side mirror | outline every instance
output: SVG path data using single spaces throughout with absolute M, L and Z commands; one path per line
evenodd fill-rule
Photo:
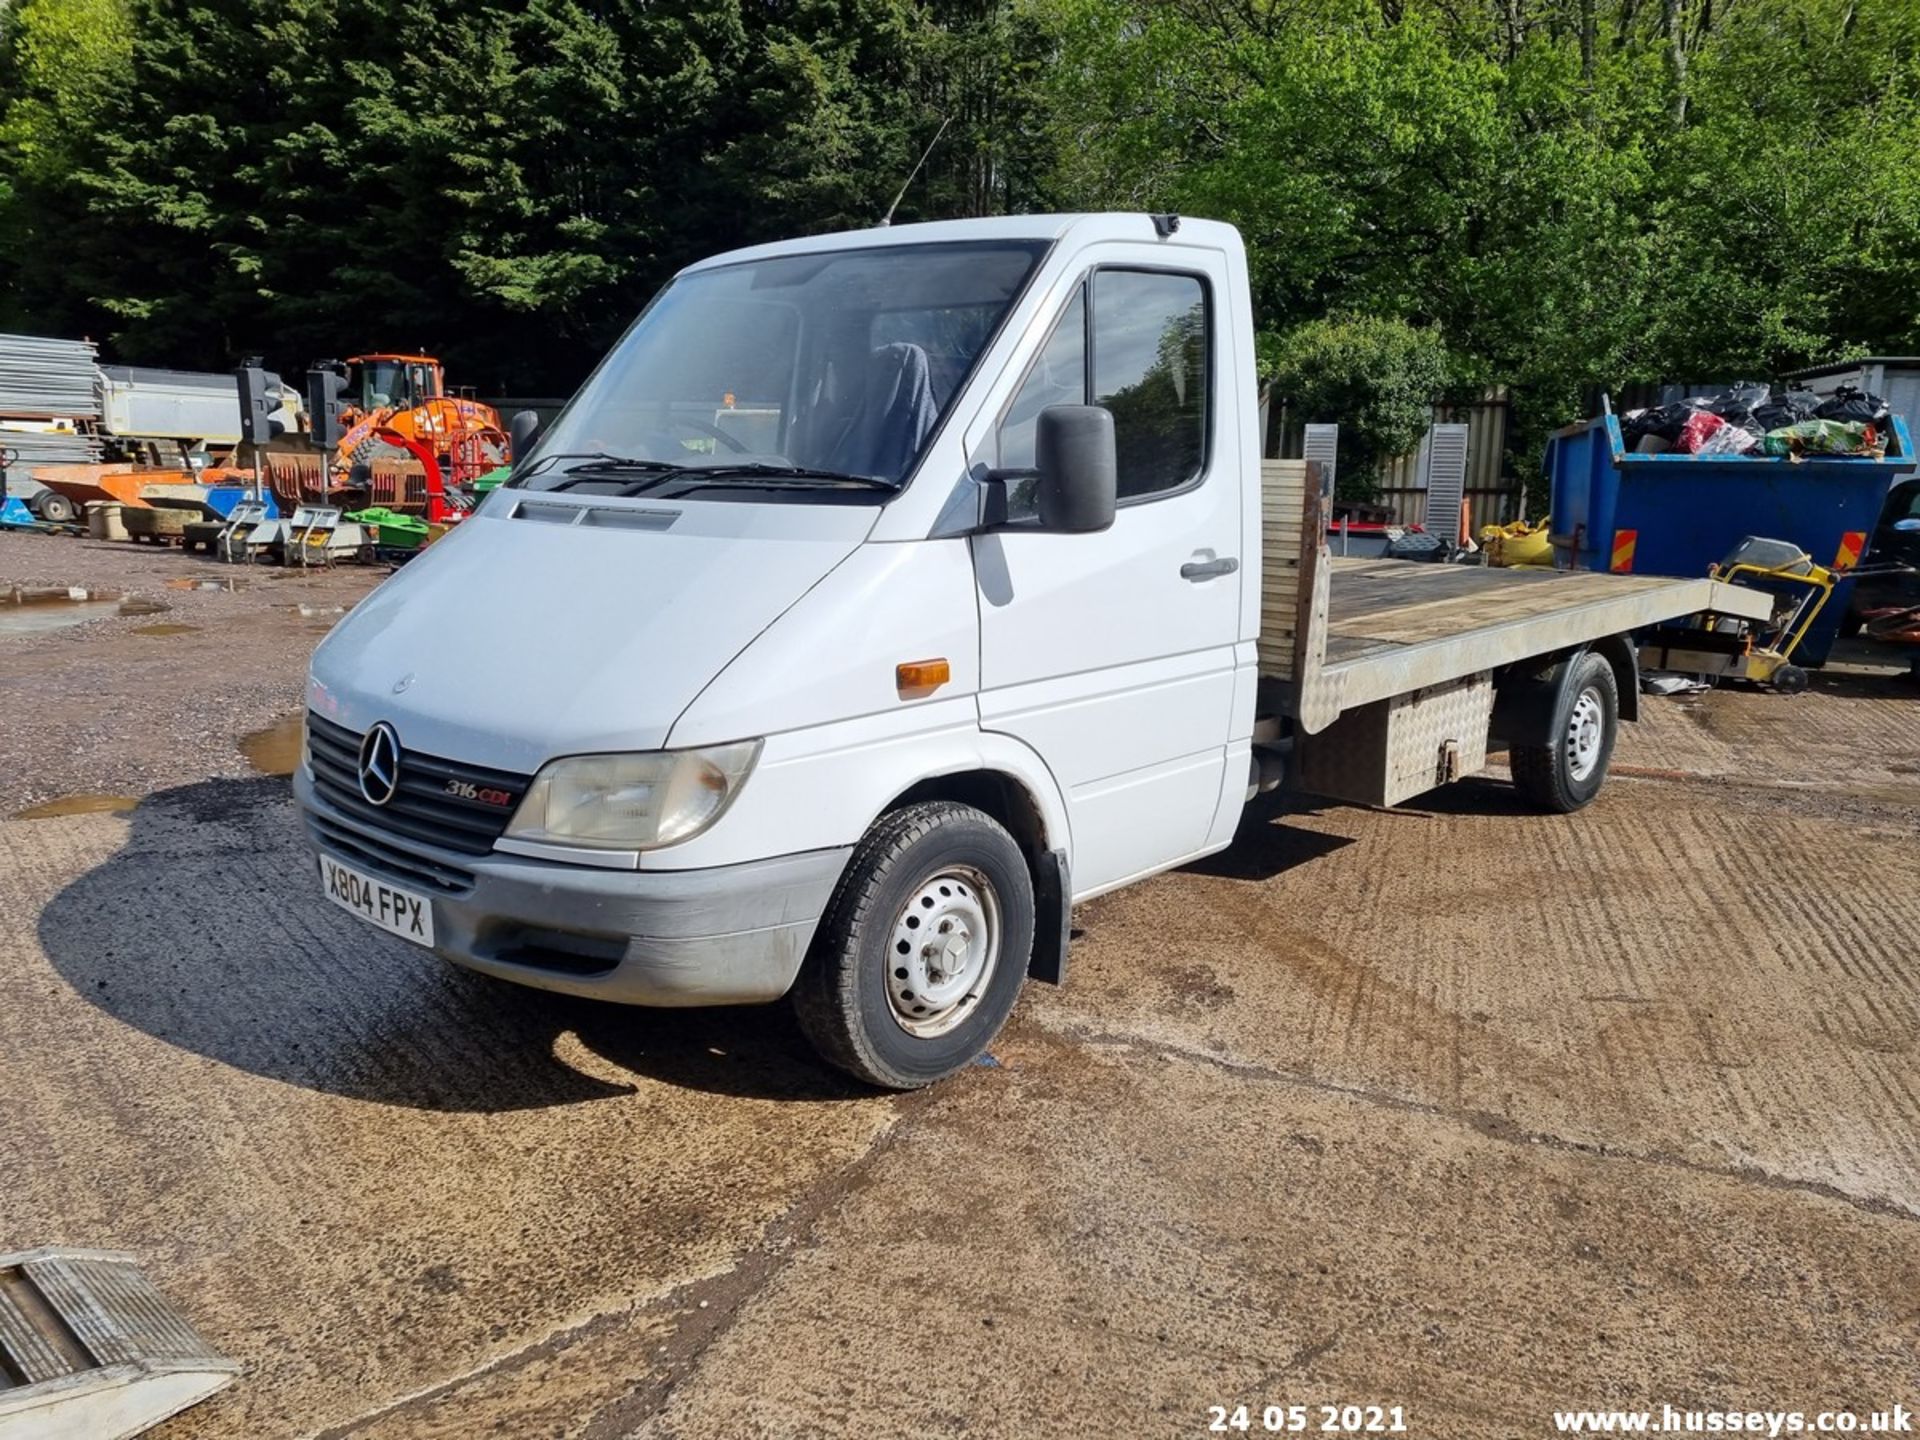
M 1034 497 L 1041 530 L 1060 533 L 1084 533 L 1105 530 L 1114 522 L 1117 502 L 1117 464 L 1114 420 L 1104 406 L 1058 405 L 1045 408 L 1037 418 L 1035 453 L 1038 478 Z
M 512 458 L 517 461 L 525 456 L 535 441 L 541 428 L 541 418 L 535 410 L 523 409 L 512 416 L 509 422 L 509 432 Z

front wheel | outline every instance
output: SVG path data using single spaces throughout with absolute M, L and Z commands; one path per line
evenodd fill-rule
M 1003 826 L 981 811 L 953 802 L 925 802 L 891 812 L 877 821 L 857 847 L 824 915 L 792 998 L 803 1033 L 826 1060 L 864 1080 L 891 1089 L 916 1089 L 959 1071 L 984 1052 L 1012 1010 L 1029 965 L 1035 927 L 1032 879 L 1020 849 Z
M 1619 705 L 1618 684 L 1612 667 L 1603 656 L 1588 651 L 1571 661 L 1572 673 L 1566 680 L 1552 723 L 1553 743 L 1539 746 L 1513 746 L 1509 755 L 1514 784 L 1526 798 L 1545 809 L 1568 814 L 1590 803 L 1604 783 L 1617 733 Z

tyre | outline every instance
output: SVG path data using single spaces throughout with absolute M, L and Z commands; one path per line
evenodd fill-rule
M 349 454 L 347 466 L 347 478 L 355 485 L 364 486 L 370 483 L 372 462 L 381 452 L 390 448 L 375 435 L 369 434 L 360 441 Z
M 1791 664 L 1783 664 L 1771 676 L 1771 686 L 1776 692 L 1788 695 L 1797 695 L 1803 693 L 1809 688 L 1810 678 L 1807 671 L 1799 666 Z
M 44 522 L 56 524 L 70 523 L 74 521 L 77 511 L 72 501 L 64 495 L 51 490 L 41 490 L 28 501 L 28 507 Z
M 980 810 L 953 802 L 925 802 L 893 811 L 878 820 L 856 848 L 824 914 L 791 999 L 801 1028 L 823 1059 L 867 1082 L 895 1090 L 917 1089 L 954 1073 L 982 1054 L 1009 1016 L 1027 972 L 1035 932 L 1032 880 L 1023 852 L 1004 828 Z
M 1607 772 L 1618 729 L 1619 697 L 1616 677 L 1610 664 L 1601 656 L 1588 651 L 1571 661 L 1572 673 L 1563 689 L 1552 723 L 1553 744 L 1511 747 L 1510 762 L 1515 786 L 1528 800 L 1552 812 L 1570 813 L 1584 807 L 1598 794 Z

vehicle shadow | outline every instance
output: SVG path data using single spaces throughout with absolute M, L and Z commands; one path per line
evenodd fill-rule
M 1278 792 L 1256 797 L 1244 811 L 1230 847 L 1182 867 L 1183 872 L 1235 880 L 1268 881 L 1354 843 L 1352 838 L 1328 834 L 1286 823 L 1290 817 L 1318 813 L 1327 803 L 1312 798 Z
M 1870 699 L 1911 698 L 1920 695 L 1920 672 L 1913 669 L 1895 670 L 1889 667 L 1876 670 L 1826 668 L 1809 672 L 1809 689 L 1812 693 L 1844 698 Z M 1911 658 L 1905 658 L 1910 667 L 1916 662 Z
M 156 793 L 133 810 L 128 841 L 113 857 L 67 884 L 42 911 L 37 928 L 41 948 L 70 987 L 114 1018 L 162 1041 L 241 1070 L 297 1086 L 359 1099 L 437 1111 L 496 1112 L 579 1103 L 632 1092 L 644 1079 L 709 1092 L 769 1099 L 821 1100 L 871 1094 L 814 1058 L 784 1005 L 700 1010 L 646 1010 L 546 994 L 467 972 L 365 925 L 326 902 L 285 780 L 206 781 Z M 578 1066 L 561 1058 L 584 1051 Z
M 1549 812 L 1528 800 L 1506 779 L 1484 774 L 1476 774 L 1441 786 L 1409 799 L 1391 808 L 1395 814 L 1510 817 L 1544 820 L 1552 818 Z

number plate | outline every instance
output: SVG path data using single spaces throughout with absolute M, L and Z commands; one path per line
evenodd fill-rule
M 378 927 L 413 943 L 428 947 L 434 944 L 433 914 L 430 899 L 394 886 L 323 855 L 319 859 L 322 884 L 325 895 L 336 904 Z

